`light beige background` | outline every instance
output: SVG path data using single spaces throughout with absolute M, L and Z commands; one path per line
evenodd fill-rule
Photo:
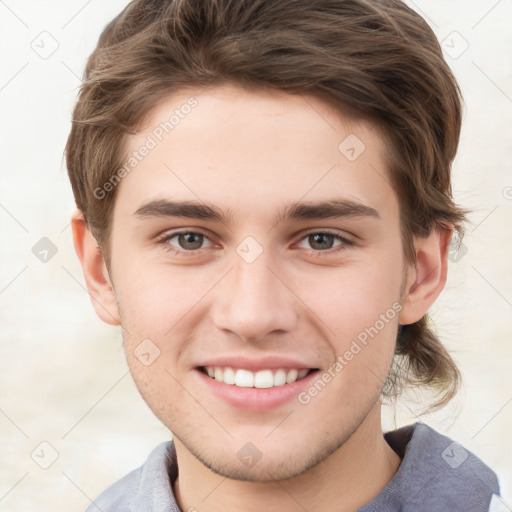
M 0 204 L 1 240 L 0 311 L 2 316 L 0 421 L 1 443 L 0 511 L 32 510 L 82 510 L 105 487 L 142 463 L 155 444 L 169 438 L 169 432 L 155 419 L 138 394 L 127 370 L 118 329 L 105 325 L 95 316 L 72 245 L 69 219 L 75 206 L 62 158 L 70 116 L 86 57 L 92 50 L 104 25 L 125 5 L 125 1 L 28 1 L 0 0 L 0 36 L 2 55 L 0 82 L 1 136 L 1 171 Z M 422 419 L 478 455 L 499 474 L 503 497 L 494 504 L 495 511 L 512 511 L 512 242 L 512 128 L 512 0 L 418 0 L 409 4 L 426 18 L 446 49 L 447 59 L 460 82 L 467 105 L 460 149 L 454 168 L 454 188 L 457 201 L 473 209 L 465 243 L 468 252 L 458 261 L 450 264 L 448 285 L 432 311 L 438 330 L 459 363 L 466 381 L 463 391 L 448 408 Z M 386 429 L 415 421 L 422 401 L 401 401 L 396 418 L 386 409 L 383 422 Z M 44 264 L 31 250 L 42 237 L 50 238 L 58 252 Z

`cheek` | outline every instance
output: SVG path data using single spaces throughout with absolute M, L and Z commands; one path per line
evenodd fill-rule
M 322 330 L 326 339 L 332 348 L 333 358 L 337 357 L 340 363 L 334 373 L 341 376 L 337 381 L 339 386 L 344 389 L 351 389 L 355 386 L 367 389 L 379 388 L 387 374 L 394 354 L 397 329 L 401 307 L 399 300 L 402 280 L 400 252 L 394 253 L 382 253 L 378 256 L 374 254 L 366 261 L 342 268 L 310 283 L 302 289 L 304 301 L 314 313 L 311 318 Z M 315 315 L 321 322 L 314 319 Z
M 390 323 L 398 323 L 396 309 L 399 308 L 400 290 L 402 279 L 401 269 L 396 264 L 382 260 L 377 264 L 375 260 L 366 264 L 358 264 L 327 274 L 323 277 L 317 275 L 314 281 L 303 287 L 301 293 L 305 303 L 323 320 L 329 331 L 345 338 L 349 335 L 355 336 L 364 329 L 373 325 L 380 319 L 382 315 L 386 315 L 386 326 Z
M 159 357 L 148 366 L 139 359 L 128 346 L 131 343 L 127 342 L 125 346 L 128 364 L 133 380 L 140 394 L 149 407 L 160 420 L 167 424 L 168 420 L 169 411 L 175 411 L 180 410 L 182 402 L 187 399 L 187 395 L 184 396 L 183 391 L 177 383 L 172 367 L 170 366 L 165 354 L 161 353 Z
M 133 331 L 146 336 L 163 336 L 181 322 L 190 310 L 194 308 L 211 287 L 212 276 L 198 276 L 195 270 L 155 264 L 147 264 L 143 272 L 139 269 L 143 266 L 140 264 L 132 269 L 127 268 L 123 278 L 116 288 L 116 293 L 123 325 L 129 332 Z

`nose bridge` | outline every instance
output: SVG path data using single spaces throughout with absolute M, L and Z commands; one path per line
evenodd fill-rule
M 296 320 L 295 303 L 293 294 L 286 287 L 278 276 L 279 272 L 274 269 L 273 260 L 270 251 L 265 251 L 252 237 L 248 237 L 237 247 L 233 257 L 233 269 L 226 277 L 219 291 L 220 296 L 215 311 L 214 319 L 219 329 L 226 329 L 236 333 L 244 340 L 258 340 L 273 331 L 286 331 L 292 329 Z

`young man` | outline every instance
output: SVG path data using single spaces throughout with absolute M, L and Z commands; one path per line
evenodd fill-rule
M 73 220 L 74 243 L 97 314 L 107 323 L 122 326 L 126 358 L 137 387 L 154 414 L 171 430 L 173 440 L 156 447 L 143 466 L 108 488 L 87 510 L 218 511 L 485 511 L 499 489 L 496 475 L 474 455 L 421 422 L 383 435 L 381 424 L 381 398 L 396 395 L 404 384 L 434 386 L 440 393 L 434 406 L 445 404 L 456 392 L 460 373 L 430 327 L 425 316 L 446 282 L 448 245 L 454 233 L 461 235 L 465 213 L 451 197 L 450 166 L 457 149 L 461 120 L 461 102 L 458 87 L 427 24 L 399 0 L 175 1 L 136 0 L 108 25 L 88 63 L 67 146 L 67 164 L 78 208 Z

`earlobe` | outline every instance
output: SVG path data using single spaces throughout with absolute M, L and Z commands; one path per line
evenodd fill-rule
M 113 325 L 120 325 L 120 318 L 114 292 L 102 253 L 84 218 L 83 214 L 80 210 L 76 210 L 72 217 L 71 221 L 74 247 L 82 266 L 87 287 L 91 300 L 96 312 L 101 319 L 107 323 Z
M 435 229 L 428 237 L 415 239 L 416 263 L 411 269 L 406 285 L 402 304 L 403 308 L 400 315 L 399 323 L 403 325 L 411 324 L 418 321 L 424 316 L 440 294 L 445 285 L 447 276 L 447 260 L 448 246 L 452 233 L 452 229 Z

